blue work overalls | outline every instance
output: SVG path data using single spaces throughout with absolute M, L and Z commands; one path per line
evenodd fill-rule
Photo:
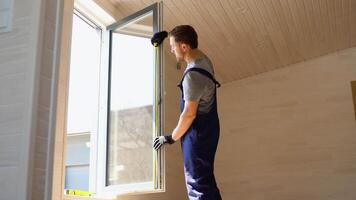
M 215 88 L 214 102 L 210 111 L 202 114 L 198 113 L 191 126 L 183 136 L 181 139 L 181 145 L 184 164 L 184 168 L 187 191 L 188 191 L 189 200 L 221 200 L 221 196 L 214 177 L 214 159 L 218 143 L 220 130 L 217 109 L 216 94 L 216 90 Z M 184 105 L 184 96 L 182 83 L 186 74 L 192 71 L 196 71 L 209 78 L 219 87 L 220 85 L 209 72 L 200 68 L 194 68 L 194 67 L 187 70 L 184 74 L 182 79 L 178 85 L 181 91 L 180 109 L 183 113 Z

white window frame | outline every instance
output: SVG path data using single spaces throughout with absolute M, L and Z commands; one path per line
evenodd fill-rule
M 154 176 L 154 181 L 153 186 L 151 183 L 131 184 L 116 186 L 106 186 L 107 142 L 107 127 L 109 80 L 109 70 L 111 49 L 110 44 L 111 31 L 120 26 L 123 26 L 133 21 L 135 21 L 140 17 L 147 15 L 148 12 L 153 12 L 153 31 L 156 32 L 162 30 L 162 2 L 159 2 L 145 8 L 111 25 L 107 27 L 107 30 L 102 33 L 101 61 L 100 72 L 99 103 L 97 117 L 98 127 L 91 137 L 90 173 L 89 184 L 89 190 L 96 193 L 96 196 L 101 197 L 115 197 L 124 193 L 160 192 L 165 191 L 165 173 L 164 152 L 163 147 L 161 150 L 157 151 L 152 150 L 154 158 L 153 164 Z M 162 100 L 163 83 L 164 72 L 163 69 L 163 45 L 160 47 L 156 48 L 156 62 L 155 71 L 156 71 L 154 80 L 156 81 L 155 86 L 156 89 L 154 103 L 154 108 L 156 115 L 155 132 L 156 136 L 163 135 L 163 122 L 164 116 Z
M 89 172 L 89 191 L 96 191 L 95 185 L 94 185 L 96 181 L 96 175 L 93 176 L 93 174 L 96 174 L 97 164 L 96 162 L 97 158 L 97 140 L 98 126 L 94 126 L 92 131 L 90 134 L 90 151 Z M 73 11 L 73 15 L 75 15 L 86 23 L 93 28 L 99 31 L 100 31 L 101 39 L 100 38 L 101 43 L 102 43 L 105 30 L 103 30 L 103 26 L 98 24 L 97 22 L 90 17 L 84 12 L 83 12 L 77 7 L 75 7 Z M 97 114 L 93 116 L 93 121 L 97 121 L 99 120 L 98 113 L 95 113 Z M 101 55 L 99 55 L 101 60 L 102 60 L 102 53 L 103 48 L 101 44 L 101 52 L 100 50 Z M 99 66 L 97 67 L 101 67 L 102 63 L 102 61 L 101 61 Z M 99 91 L 100 93 L 100 89 L 99 87 Z

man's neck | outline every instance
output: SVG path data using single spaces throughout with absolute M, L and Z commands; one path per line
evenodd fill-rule
M 191 49 L 185 56 L 184 60 L 185 60 L 187 64 L 188 62 L 188 64 L 199 58 L 201 58 L 204 54 L 198 49 Z

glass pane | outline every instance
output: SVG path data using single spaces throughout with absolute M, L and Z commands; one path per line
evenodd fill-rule
M 154 110 L 154 99 L 155 95 L 154 80 L 155 71 L 154 62 L 154 49 L 150 42 L 150 38 L 153 32 L 152 19 L 152 13 L 142 18 L 123 27 L 113 31 L 112 38 L 110 97 L 110 107 L 108 142 L 107 185 L 121 185 L 153 182 L 153 160 L 152 139 L 154 132 L 154 121 L 155 117 Z
M 75 14 L 73 16 L 73 25 L 72 36 L 71 53 L 70 74 L 68 106 L 67 129 L 68 134 L 75 133 L 91 132 L 96 124 L 94 119 L 96 109 L 97 109 L 99 89 L 99 76 L 100 56 L 101 36 L 101 32 L 87 23 Z
M 70 78 L 69 82 L 67 122 L 67 133 L 65 151 L 66 151 L 65 162 L 66 169 L 65 174 L 65 189 L 74 189 L 89 190 L 89 170 L 92 166 L 89 167 L 91 152 L 90 143 L 90 139 L 95 132 L 97 123 L 96 120 L 99 90 L 99 76 L 101 48 L 101 30 L 88 24 L 85 17 L 78 14 L 74 10 L 71 46 Z
M 74 189 L 88 191 L 89 189 L 89 165 L 85 165 L 81 166 L 67 166 L 65 172 L 65 189 Z

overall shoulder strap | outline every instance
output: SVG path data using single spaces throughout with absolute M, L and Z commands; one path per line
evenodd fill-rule
M 180 84 L 182 83 L 184 78 L 186 74 L 192 71 L 195 71 L 209 78 L 210 79 L 215 83 L 217 87 L 219 87 L 222 85 L 217 81 L 216 80 L 211 73 L 208 72 L 208 71 L 201 68 L 197 68 L 193 67 L 193 68 L 188 69 L 183 75 L 182 79 L 180 83 Z

